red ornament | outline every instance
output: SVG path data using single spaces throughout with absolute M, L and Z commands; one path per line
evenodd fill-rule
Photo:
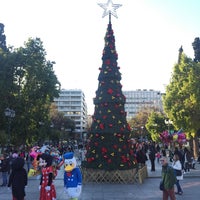
M 130 132 L 131 129 L 129 124 L 127 124 L 127 128 Z
M 102 156 L 107 159 L 109 157 L 106 155 Z
M 102 123 L 99 125 L 100 129 L 104 130 L 102 129 L 104 129 L 104 125 Z
M 88 158 L 87 161 L 90 162 L 94 161 L 94 157 L 90 157 L 92 158 Z
M 120 131 L 124 131 L 124 128 L 122 127 L 121 126 Z
M 107 94 L 112 94 L 113 92 L 113 91 L 110 87 L 107 92 L 109 93 Z
M 94 145 L 97 146 L 98 146 L 98 142 L 95 142 Z
M 122 163 L 126 163 L 127 162 L 127 158 L 125 156 L 121 156 L 122 162 Z
M 113 45 L 111 44 L 110 43 L 110 48 L 113 49 Z
M 107 149 L 105 147 L 101 147 L 103 148 L 101 149 L 102 153 L 107 153 Z
M 120 106 L 117 104 L 115 104 L 115 108 L 118 108 Z
M 109 65 L 110 64 L 110 60 L 109 59 L 105 61 L 106 65 Z

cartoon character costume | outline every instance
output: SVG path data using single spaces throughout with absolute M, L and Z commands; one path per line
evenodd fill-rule
M 39 189 L 40 189 L 40 200 L 56 200 L 56 192 L 55 187 L 53 183 L 54 175 L 54 170 L 52 165 L 53 157 L 51 155 L 44 153 L 39 156 L 39 165 L 42 167 L 41 172 L 42 173 L 41 178 Z
M 28 177 L 40 175 L 41 173 L 41 171 L 39 165 L 39 158 L 38 160 L 39 156 L 43 153 L 40 152 L 40 147 L 38 146 L 34 146 L 36 147 L 32 147 L 29 154 L 32 159 L 33 159 L 32 164 L 33 168 L 30 168 L 28 173 Z
M 82 188 L 82 175 L 80 170 L 76 165 L 76 160 L 74 156 L 73 152 L 69 152 L 64 154 L 64 171 L 65 169 L 64 176 L 64 186 L 69 199 L 72 200 L 78 200 L 79 195 L 80 196 Z
M 25 195 L 25 186 L 27 186 L 27 181 L 28 181 L 26 169 L 25 171 L 24 166 L 25 163 L 23 158 L 18 157 L 13 161 L 12 166 L 12 171 L 9 177 L 8 186 L 8 187 L 12 187 L 12 192 L 13 200 L 24 200 Z

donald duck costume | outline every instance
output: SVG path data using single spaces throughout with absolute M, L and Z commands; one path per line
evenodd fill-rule
M 69 153 L 65 153 L 63 157 L 64 157 L 64 171 L 65 169 L 64 176 L 64 184 L 65 190 L 67 194 L 69 199 L 72 200 L 78 200 L 79 195 L 80 196 L 82 188 L 82 175 L 80 170 L 76 165 L 76 160 L 74 156 L 73 152 L 67 152 Z

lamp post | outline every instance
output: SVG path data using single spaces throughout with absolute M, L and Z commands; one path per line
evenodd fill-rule
M 168 127 L 168 133 L 170 136 L 170 127 L 173 123 L 170 119 L 166 119 L 165 122 L 165 123 Z M 170 144 L 170 149 L 173 149 L 174 147 L 173 140 Z
M 144 127 L 142 125 L 141 127 L 141 140 L 143 143 L 143 131 Z
M 15 115 L 15 111 L 9 108 L 6 108 L 4 112 L 5 115 L 8 119 L 8 146 L 10 146 L 10 142 L 11 130 L 10 131 L 11 127 L 11 121 L 13 117 L 14 119 Z
M 170 131 L 170 127 L 173 123 L 170 119 L 166 119 L 165 122 L 165 123 L 168 127 L 168 134 Z

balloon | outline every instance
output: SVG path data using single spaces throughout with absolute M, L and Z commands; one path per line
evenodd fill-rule
M 178 135 L 176 134 L 174 134 L 173 137 L 173 141 L 176 141 L 178 139 Z

